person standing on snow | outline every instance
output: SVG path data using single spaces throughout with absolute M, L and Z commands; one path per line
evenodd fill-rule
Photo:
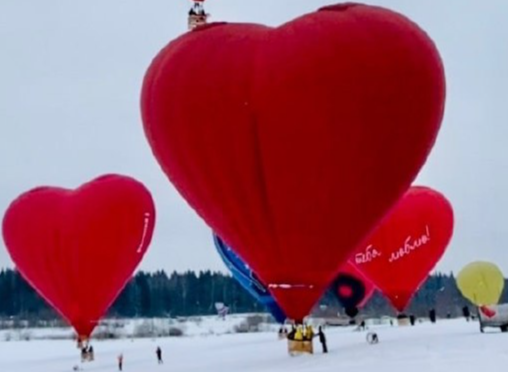
M 156 350 L 157 360 L 158 360 L 158 364 L 163 364 L 162 355 L 162 351 L 160 347 L 158 346 Z
M 320 342 L 322 346 L 323 352 L 324 353 L 328 353 L 328 350 L 326 341 L 326 337 L 323 331 L 321 326 L 319 326 L 318 332 L 317 336 L 319 336 Z
M 292 325 L 292 329 L 291 330 L 287 335 L 288 340 L 294 341 L 294 337 L 296 333 L 296 329 L 295 325 Z
M 94 350 L 92 345 L 89 345 L 88 351 L 87 352 L 89 360 L 92 361 L 94 360 Z
M 83 346 L 81 350 L 81 361 L 84 362 L 88 361 L 88 348 L 87 346 Z
M 119 371 L 122 371 L 123 369 L 123 355 L 122 353 L 118 355 L 118 365 Z

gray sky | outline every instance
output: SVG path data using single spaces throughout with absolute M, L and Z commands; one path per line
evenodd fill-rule
M 130 175 L 144 182 L 154 195 L 158 211 L 158 218 L 153 243 L 141 267 L 145 269 L 185 270 L 190 269 L 222 269 L 222 264 L 213 247 L 209 230 L 180 197 L 162 173 L 151 153 L 143 133 L 139 112 L 139 99 L 142 77 L 152 58 L 167 42 L 186 30 L 187 0 L 68 1 L 64 0 L 1 0 L 0 5 L 0 217 L 14 197 L 33 187 L 44 184 L 74 187 L 101 174 L 113 172 Z M 508 161 L 507 116 L 508 36 L 507 1 L 459 0 L 384 0 L 362 2 L 383 5 L 404 13 L 423 27 L 436 42 L 444 60 L 447 75 L 448 93 L 445 120 L 436 146 L 417 182 L 444 192 L 453 204 L 456 215 L 456 228 L 454 238 L 438 268 L 443 271 L 458 270 L 471 260 L 482 259 L 495 261 L 507 275 L 507 239 Z M 214 20 L 262 23 L 276 25 L 335 1 L 319 0 L 207 0 L 207 7 Z M 0 240 L 0 267 L 12 265 Z

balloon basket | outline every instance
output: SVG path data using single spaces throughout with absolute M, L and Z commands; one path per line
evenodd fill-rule
M 294 356 L 304 354 L 313 354 L 313 342 L 311 341 L 298 341 L 288 340 L 288 351 L 291 356 Z
M 90 362 L 94 361 L 94 353 L 92 353 L 86 352 L 81 355 L 81 360 L 84 364 L 86 362 Z
M 188 21 L 188 26 L 189 30 L 192 30 L 198 27 L 207 23 L 207 20 L 208 16 L 206 15 L 190 15 Z
M 398 320 L 397 318 L 398 326 L 404 327 L 405 326 L 411 326 L 410 319 L 408 318 L 399 318 Z

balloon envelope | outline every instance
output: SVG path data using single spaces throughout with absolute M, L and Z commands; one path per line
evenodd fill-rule
M 74 190 L 52 187 L 37 188 L 21 195 L 9 207 L 4 216 L 2 228 L 4 240 L 9 253 L 18 270 L 31 286 L 75 328 L 79 336 L 88 337 L 100 319 L 110 306 L 131 276 L 144 255 L 151 240 L 155 221 L 155 211 L 151 195 L 142 184 L 128 177 L 116 175 L 108 175 L 95 179 Z
M 452 207 L 446 198 L 438 192 L 429 188 L 416 186 L 410 189 L 389 213 L 362 247 L 356 251 L 353 257 L 353 261 L 357 268 L 375 284 L 389 300 L 398 311 L 403 311 L 407 306 L 411 298 L 425 280 L 442 256 L 448 245 L 452 236 L 454 223 Z
M 480 306 L 485 306 L 494 305 L 498 303 L 501 297 L 504 287 L 505 281 L 502 273 L 498 266 L 492 263 L 488 262 L 477 261 L 469 264 L 461 270 L 457 277 L 457 284 L 459 289 L 464 296 L 475 305 Z
M 285 323 L 286 317 L 271 294 L 266 288 L 266 287 L 255 275 L 249 266 L 229 247 L 218 237 L 214 234 L 214 240 L 216 248 L 224 263 L 238 283 L 244 288 L 260 303 L 265 306 L 279 324 Z
M 216 233 L 247 262 L 271 291 L 289 318 L 300 320 L 305 317 L 333 279 L 341 264 L 409 187 L 424 163 L 436 139 L 444 112 L 445 82 L 442 62 L 434 45 L 425 32 L 404 16 L 383 8 L 357 4 L 343 4 L 324 8 L 275 28 L 252 24 L 210 24 L 183 35 L 166 46 L 153 61 L 147 72 L 142 91 L 141 106 L 145 132 L 154 154 L 166 174 L 182 195 Z

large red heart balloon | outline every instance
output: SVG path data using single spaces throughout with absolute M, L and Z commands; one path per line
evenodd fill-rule
M 327 7 L 276 28 L 252 24 L 211 24 L 181 36 L 164 48 L 149 67 L 142 90 L 142 115 L 146 134 L 155 156 L 171 181 L 195 210 L 258 274 L 271 290 L 288 316 L 298 320 L 306 315 L 335 275 L 337 270 L 367 233 L 407 189 L 424 163 L 434 143 L 443 117 L 445 93 L 443 66 L 434 44 L 420 28 L 403 16 L 383 8 L 354 4 Z
M 358 269 L 362 271 L 383 293 L 398 311 L 403 311 L 409 303 L 412 297 L 443 255 L 452 237 L 454 224 L 452 207 L 446 198 L 438 192 L 426 187 L 412 187 L 391 211 L 373 233 L 367 242 L 355 254 L 353 260 Z
M 41 187 L 23 194 L 10 205 L 3 219 L 3 236 L 10 255 L 21 274 L 51 306 L 55 308 L 76 330 L 81 337 L 88 337 L 100 319 L 128 281 L 147 250 L 152 237 L 155 220 L 155 210 L 151 195 L 141 183 L 125 176 L 107 175 L 96 179 L 74 190 L 51 187 Z

